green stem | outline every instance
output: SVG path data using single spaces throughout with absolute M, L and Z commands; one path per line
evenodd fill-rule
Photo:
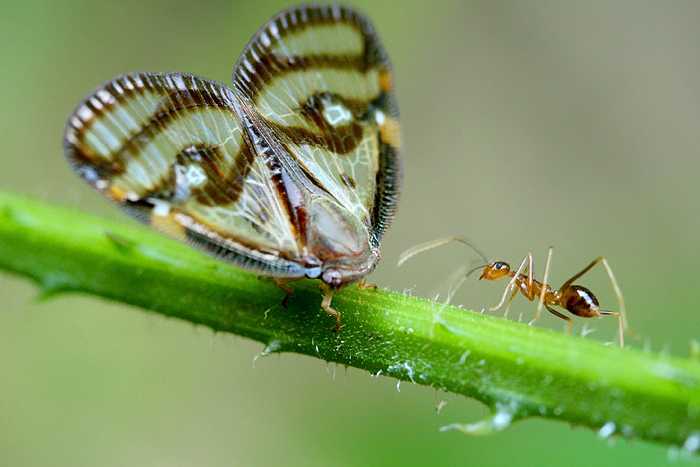
M 286 308 L 280 304 L 285 294 L 266 279 L 244 272 L 129 222 L 114 222 L 0 191 L 0 268 L 35 279 L 45 297 L 62 292 L 86 292 L 259 341 L 266 345 L 266 352 L 295 352 L 479 399 L 491 408 L 491 416 L 479 423 L 447 426 L 478 434 L 504 429 L 513 421 L 532 416 L 557 419 L 599 430 L 602 436 L 614 434 L 677 445 L 695 453 L 700 443 L 700 364 L 696 360 L 665 357 L 617 347 L 472 312 L 439 303 L 382 290 L 360 290 L 353 286 L 334 294 L 333 307 L 342 312 L 342 331 L 333 333 L 334 320 L 320 309 L 321 295 L 316 281 L 298 281 Z

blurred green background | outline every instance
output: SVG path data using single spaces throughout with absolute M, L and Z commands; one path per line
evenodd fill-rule
M 631 325 L 640 337 L 630 346 L 681 356 L 688 355 L 691 339 L 699 339 L 700 182 L 700 2 L 466 2 L 355 1 L 373 20 L 394 60 L 404 133 L 406 173 L 401 211 L 382 245 L 383 260 L 371 280 L 383 287 L 424 296 L 445 295 L 451 273 L 476 259 L 475 253 L 456 245 L 428 253 L 397 270 L 398 253 L 416 243 L 455 233 L 477 242 L 490 258 L 518 263 L 527 252 L 533 252 L 540 275 L 547 246 L 555 245 L 551 280 L 559 285 L 598 255 L 608 257 L 625 295 Z M 0 277 L 0 465 L 504 465 L 658 465 L 679 457 L 676 450 L 641 442 L 600 440 L 594 432 L 547 420 L 524 420 L 500 434 L 482 438 L 437 430 L 445 424 L 478 420 L 485 412 L 477 402 L 404 383 L 397 392 L 396 381 L 294 355 L 258 358 L 262 345 L 90 297 L 68 296 L 37 303 L 35 286 L 4 273 Z M 288 3 L 280 1 L 119 2 L 44 2 L 4 0 L 0 6 L 0 187 L 130 223 L 71 173 L 61 152 L 63 121 L 76 103 L 99 83 L 126 71 L 185 71 L 227 83 L 239 53 L 257 28 Z M 453 301 L 476 310 L 495 304 L 503 288 L 471 278 Z M 579 281 L 595 291 L 605 308 L 617 305 L 602 268 Z M 589 340 L 614 341 L 615 320 L 588 322 Z M 519 297 L 510 314 L 528 321 L 536 307 Z M 548 314 L 537 324 L 561 331 L 565 323 Z M 435 406 L 442 399 L 450 401 L 437 416 Z M 573 332 L 580 335 L 584 325 L 578 319 Z

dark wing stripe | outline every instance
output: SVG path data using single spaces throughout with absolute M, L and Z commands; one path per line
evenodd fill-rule
M 246 80 L 245 86 L 237 82 L 237 87 L 243 90 L 248 97 L 253 98 L 271 79 L 286 79 L 284 75 L 312 69 L 328 68 L 338 70 L 356 70 L 363 73 L 367 71 L 368 67 L 363 55 L 343 56 L 336 56 L 324 54 L 314 55 L 306 55 L 282 56 L 272 53 L 262 53 L 258 54 L 251 50 L 251 58 L 245 60 L 241 63 L 245 67 L 245 71 L 241 69 L 240 80 Z M 253 47 L 260 46 L 256 42 Z
M 208 205 L 236 202 L 243 188 L 243 180 L 249 171 L 253 160 L 253 152 L 243 144 L 235 159 L 235 163 L 230 164 L 212 147 L 202 145 L 192 153 L 194 145 L 186 140 L 189 135 L 166 131 L 172 126 L 185 127 L 191 135 L 200 134 L 203 128 L 210 132 L 216 129 L 216 116 L 206 111 L 207 108 L 217 108 L 233 113 L 232 96 L 227 93 L 222 85 L 187 74 L 129 74 L 116 79 L 97 89 L 77 107 L 66 134 L 68 158 L 79 172 L 91 171 L 91 179 L 111 180 L 118 177 L 130 187 L 143 186 L 139 193 L 141 197 L 171 193 L 174 180 L 172 161 L 149 152 L 159 148 L 152 147 L 158 139 L 176 154 L 182 153 L 196 155 L 203 160 L 201 165 L 208 177 L 207 185 L 194 190 L 197 200 Z M 129 164 L 138 174 L 145 173 L 152 175 L 153 188 L 146 189 L 143 180 L 136 179 L 126 171 Z M 215 135 L 220 141 L 228 135 Z M 196 116 L 189 118 L 196 109 Z
M 266 23 L 247 45 L 234 71 L 234 86 L 251 99 L 275 73 L 308 68 L 320 64 L 341 68 L 353 68 L 363 72 L 389 61 L 379 43 L 377 34 L 369 22 L 354 11 L 338 5 L 302 5 L 282 12 Z M 277 46 L 284 46 L 286 40 L 297 33 L 323 26 L 336 26 L 344 24 L 355 29 L 357 38 L 362 41 L 361 50 L 338 50 L 336 55 L 332 53 L 322 54 L 308 53 L 301 55 L 288 51 L 274 53 Z M 340 42 L 319 44 L 323 47 L 337 46 Z

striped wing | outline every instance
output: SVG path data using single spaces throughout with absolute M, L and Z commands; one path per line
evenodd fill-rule
M 72 167 L 78 174 L 106 197 L 137 218 L 161 232 L 234 263 L 261 272 L 277 271 L 277 275 L 300 276 L 297 265 L 279 258 L 298 255 L 299 245 L 290 226 L 286 207 L 279 200 L 268 169 L 249 147 L 237 111 L 239 100 L 229 87 L 191 75 L 175 73 L 156 74 L 135 73 L 117 78 L 98 87 L 77 106 L 68 121 L 65 136 L 65 152 Z
M 378 241 L 392 221 L 398 205 L 402 175 L 398 113 L 393 87 L 393 77 L 390 60 L 370 22 L 355 11 L 339 5 L 312 5 L 291 8 L 280 13 L 263 26 L 248 44 L 234 71 L 234 85 L 257 109 L 281 140 L 286 141 L 294 162 L 301 167 L 303 175 L 356 216 L 368 220 L 374 241 Z

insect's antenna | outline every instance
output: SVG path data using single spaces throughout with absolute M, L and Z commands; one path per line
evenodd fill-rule
M 486 264 L 489 262 L 481 250 L 473 243 L 466 239 L 458 237 L 448 237 L 416 245 L 406 250 L 400 255 L 397 266 L 400 266 L 415 255 L 452 242 L 460 242 L 472 248 L 475 252 L 479 254 Z M 469 274 L 483 266 L 478 267 L 468 273 Z
M 465 276 L 465 279 L 471 275 L 471 274 L 480 269 L 484 268 L 489 264 L 485 264 L 476 267 L 467 272 Z

